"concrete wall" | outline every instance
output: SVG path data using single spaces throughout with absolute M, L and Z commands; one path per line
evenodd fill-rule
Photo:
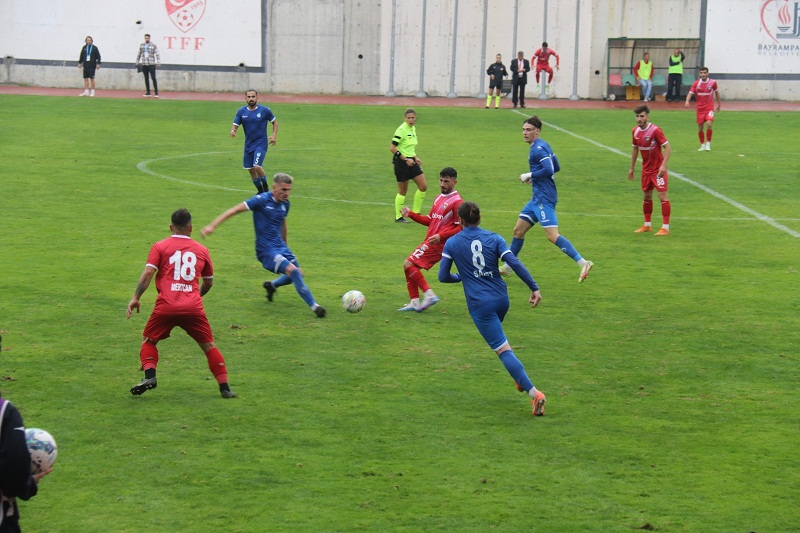
M 132 66 L 143 32 L 148 31 L 161 48 L 164 67 L 158 76 L 162 91 L 242 91 L 250 87 L 269 92 L 289 93 L 430 95 L 435 96 L 480 96 L 488 89 L 487 65 L 500 52 L 507 66 L 520 49 L 529 57 L 544 39 L 561 55 L 561 66 L 554 83 L 556 97 L 600 98 L 606 90 L 606 44 L 609 37 L 654 38 L 705 38 L 705 56 L 725 98 L 797 100 L 800 77 L 800 45 L 793 49 L 791 35 L 780 37 L 770 21 L 776 16 L 778 0 L 249 0 L 172 0 L 205 12 L 197 26 L 186 32 L 178 32 L 164 10 L 164 0 L 144 0 L 127 6 L 122 12 L 105 0 L 50 0 L 45 15 L 28 0 L 0 0 L 0 83 L 80 88 L 83 84 L 75 60 L 87 32 L 103 52 L 104 67 L 97 75 L 98 88 L 137 89 L 144 85 Z M 755 51 L 766 43 L 782 47 L 770 53 Z M 732 64 L 724 59 L 732 54 L 739 59 Z M 714 60 L 728 71 L 715 69 Z M 223 23 L 233 16 L 235 23 Z

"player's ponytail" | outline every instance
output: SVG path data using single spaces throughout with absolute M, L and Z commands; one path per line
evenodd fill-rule
M 468 201 L 462 203 L 458 210 L 458 215 L 466 226 L 477 226 L 480 222 L 480 211 L 479 206 L 474 202 Z

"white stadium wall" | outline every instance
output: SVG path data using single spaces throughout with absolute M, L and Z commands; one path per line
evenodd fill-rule
M 251 86 L 265 92 L 290 93 L 480 97 L 489 89 L 485 69 L 499 52 L 508 66 L 519 49 L 529 58 L 545 39 L 560 55 L 561 65 L 554 82 L 556 98 L 599 98 L 606 92 L 608 39 L 701 39 L 700 59 L 720 83 L 723 99 L 797 100 L 800 75 L 800 0 L 201 0 L 143 0 L 127 3 L 98 0 L 0 0 L 0 83 L 60 87 L 82 87 L 76 61 L 85 36 L 91 34 L 103 57 L 103 67 L 96 76 L 99 89 L 140 89 L 144 83 L 132 66 L 144 33 L 150 33 L 160 50 L 163 67 L 158 76 L 162 91 L 243 91 Z
M 731 87 L 729 98 L 752 100 L 776 99 L 794 101 L 800 100 L 800 16 L 800 0 L 738 0 L 734 1 L 718 0 L 709 0 L 709 13 L 707 19 L 707 36 L 705 61 L 722 87 Z M 723 91 L 724 98 L 727 91 Z

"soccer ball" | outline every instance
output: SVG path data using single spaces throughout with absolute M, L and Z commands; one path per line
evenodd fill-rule
M 611 101 L 615 101 L 616 99 L 616 95 L 614 94 L 610 94 L 608 97 L 609 100 Z
M 57 456 L 57 446 L 55 440 L 47 431 L 37 428 L 26 428 L 25 433 L 27 445 L 31 456 L 31 467 L 33 475 L 39 473 L 46 468 L 51 467 L 55 461 Z
M 360 291 L 352 290 L 344 294 L 342 298 L 342 305 L 345 310 L 351 313 L 359 313 L 364 307 L 366 302 L 365 297 Z

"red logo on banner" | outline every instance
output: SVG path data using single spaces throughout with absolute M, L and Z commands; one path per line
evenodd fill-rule
M 800 2 L 787 0 L 764 0 L 761 9 L 761 23 L 762 27 L 768 36 L 777 43 L 784 39 L 800 39 Z
M 195 27 L 203 17 L 206 5 L 206 0 L 165 0 L 166 10 L 169 18 L 178 29 L 185 33 Z

